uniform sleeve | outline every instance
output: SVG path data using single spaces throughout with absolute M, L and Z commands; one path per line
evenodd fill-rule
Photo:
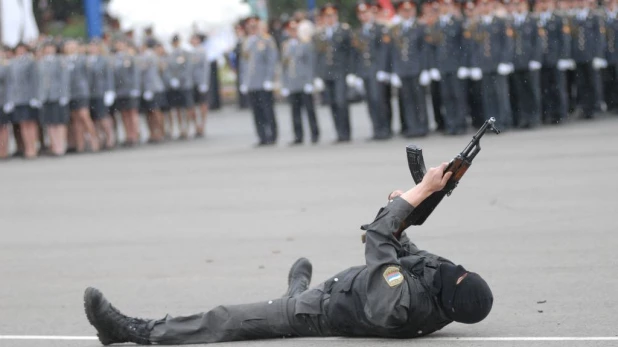
M 309 83 L 313 83 L 313 80 L 316 76 L 317 56 L 313 45 L 309 43 L 304 44 L 305 50 L 305 54 L 307 55 L 309 72 L 308 71 L 308 75 L 310 78 Z
M 41 78 L 40 65 L 36 61 L 32 61 L 30 65 L 29 72 L 29 82 L 31 93 L 31 98 L 38 99 L 36 100 L 42 101 L 41 99 L 43 95 L 43 91 L 41 87 L 42 83 L 41 82 Z
M 538 21 L 534 19 L 533 23 L 532 34 L 534 52 L 533 59 L 534 61 L 541 62 L 543 61 L 543 55 L 541 41 L 539 34 L 538 27 Z
M 356 56 L 356 50 L 353 46 L 352 41 L 352 31 L 349 29 L 345 29 L 346 33 L 345 38 L 342 43 L 343 47 L 342 47 L 344 54 L 347 54 L 347 57 L 345 57 L 347 63 L 344 71 L 346 76 L 355 72 Z
M 407 320 L 408 310 L 410 303 L 410 295 L 407 283 L 407 273 L 401 270 L 397 254 L 402 250 L 402 245 L 393 234 L 399 229 L 401 224 L 414 208 L 408 202 L 398 197 L 388 204 L 378 215 L 374 221 L 367 228 L 365 254 L 368 276 L 366 287 L 367 299 L 364 309 L 367 318 L 375 325 L 386 328 L 393 328 L 403 325 Z
M 266 80 L 274 83 L 276 70 L 277 63 L 279 59 L 279 52 L 275 42 L 273 38 L 269 38 L 268 43 L 269 50 L 267 59 L 268 59 L 266 66 L 267 69 Z
M 501 28 L 500 32 L 502 33 L 502 38 L 501 43 L 502 41 L 501 58 L 499 63 L 511 63 L 513 59 L 513 46 L 514 44 L 512 36 L 513 29 L 504 21 L 501 21 L 500 24 Z

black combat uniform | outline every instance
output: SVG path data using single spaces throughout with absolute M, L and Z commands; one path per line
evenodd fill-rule
M 485 318 L 491 309 L 493 298 L 487 284 L 475 274 L 466 272 L 448 260 L 418 249 L 403 233 L 399 240 L 393 235 L 414 208 L 399 196 L 381 209 L 373 223 L 362 228 L 366 231 L 365 265 L 350 268 L 332 277 L 314 288 L 260 303 L 217 307 L 208 312 L 186 317 L 166 317 L 159 320 L 144 320 L 125 316 L 112 306 L 95 288 L 86 289 L 85 300 L 86 312 L 90 323 L 97 328 L 99 338 L 103 344 L 130 342 L 145 344 L 192 344 L 288 337 L 331 336 L 407 338 L 424 336 L 441 329 L 455 320 L 467 323 L 475 323 Z M 468 273 L 456 290 L 455 280 L 464 273 Z M 463 307 L 473 302 L 474 309 Z M 458 292 L 467 294 L 458 298 Z M 465 314 L 474 311 L 471 317 Z

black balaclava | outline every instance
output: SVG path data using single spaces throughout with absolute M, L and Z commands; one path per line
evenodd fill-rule
M 447 316 L 454 321 L 467 324 L 477 323 L 485 319 L 491 310 L 493 303 L 493 295 L 488 285 L 478 274 L 468 271 L 461 266 L 457 266 L 446 263 L 441 264 L 434 278 L 434 284 L 437 288 L 441 288 L 440 293 L 440 302 Z M 457 285 L 457 280 L 466 273 L 466 277 Z

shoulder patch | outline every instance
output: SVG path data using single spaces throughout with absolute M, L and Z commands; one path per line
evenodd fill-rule
M 390 266 L 388 267 L 387 267 L 383 274 L 383 276 L 386 282 L 390 287 L 394 287 L 402 283 L 404 279 L 403 275 L 400 271 L 399 267 L 394 266 Z

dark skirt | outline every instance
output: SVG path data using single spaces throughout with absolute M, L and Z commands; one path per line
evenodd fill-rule
M 6 114 L 2 108 L 1 106 L 0 108 L 0 125 L 5 125 L 11 123 L 10 114 Z
M 33 121 L 38 122 L 39 118 L 39 114 L 38 110 L 33 108 L 28 105 L 20 105 L 15 107 L 11 115 L 11 122 L 15 124 L 26 121 Z
M 167 102 L 163 100 L 165 99 L 165 94 L 163 93 L 155 93 L 152 99 L 153 100 L 146 100 L 142 98 L 141 103 L 141 108 L 142 112 L 154 112 L 154 111 L 162 109 L 164 103 L 168 103 Z
M 203 104 L 208 102 L 208 91 L 204 92 L 203 93 L 199 91 L 198 87 L 195 87 L 194 90 L 194 99 L 196 104 Z
M 172 90 L 168 92 L 168 101 L 171 108 L 189 108 L 194 107 L 195 103 L 193 96 L 193 90 Z
M 116 99 L 115 108 L 120 111 L 138 110 L 140 101 L 138 98 L 128 97 L 120 97 Z
M 108 111 L 108 107 L 105 106 L 103 98 L 91 98 L 90 101 L 90 112 L 91 118 L 95 121 L 97 121 L 105 118 L 109 115 Z
M 46 125 L 64 125 L 68 123 L 70 119 L 69 111 L 66 106 L 62 106 L 57 102 L 44 102 L 42 110 L 42 123 Z
M 89 99 L 83 98 L 79 98 L 81 99 L 75 99 L 70 101 L 69 106 L 70 111 L 74 111 L 79 110 L 85 108 L 89 108 Z

